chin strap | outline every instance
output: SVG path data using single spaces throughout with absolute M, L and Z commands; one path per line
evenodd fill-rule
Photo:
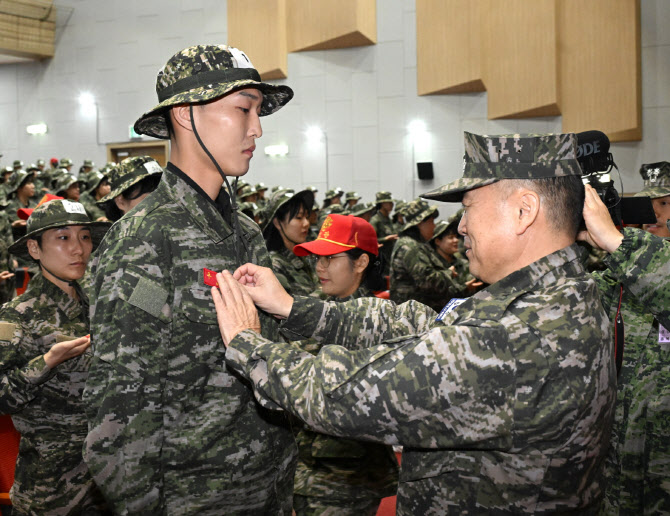
M 73 280 L 68 280 L 57 275 L 48 269 L 40 262 L 40 268 L 47 272 L 52 276 L 57 279 L 65 283 L 69 286 L 74 289 L 77 294 L 79 298 L 80 302 L 84 308 L 87 317 L 88 317 L 89 305 L 89 301 L 87 295 L 81 286 L 77 281 Z
M 200 137 L 195 125 L 194 116 L 193 104 L 189 105 L 191 126 L 197 141 L 212 162 L 223 179 L 230 194 L 232 213 L 232 221 L 234 237 L 233 244 L 235 255 L 238 265 L 242 264 L 246 261 L 251 261 L 249 257 L 249 250 L 247 244 L 242 236 L 242 229 L 239 221 L 236 195 L 236 190 L 232 190 L 226 175 L 221 168 L 216 160 L 207 148 Z M 240 248 L 244 249 L 245 257 L 244 262 L 240 252 Z M 236 176 L 234 183 L 236 188 L 238 179 Z

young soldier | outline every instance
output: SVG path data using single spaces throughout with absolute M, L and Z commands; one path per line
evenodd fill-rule
M 262 131 L 259 117 L 273 113 L 287 103 L 293 95 L 291 88 L 263 83 L 243 51 L 225 46 L 197 45 L 176 53 L 158 73 L 156 85 L 159 104 L 135 122 L 136 132 L 171 141 L 170 158 L 158 188 L 114 225 L 93 267 L 92 333 L 95 341 L 94 358 L 84 397 L 88 407 L 90 429 L 83 453 L 95 480 L 117 514 L 290 514 L 296 448 L 286 417 L 268 414 L 254 401 L 251 389 L 225 367 L 223 348 L 208 287 L 214 279 L 213 271 L 232 270 L 247 261 L 269 266 L 270 262 L 258 225 L 236 211 L 234 202 L 222 188 L 225 178 L 244 176 Z M 263 335 L 278 340 L 277 324 L 271 317 L 263 316 Z

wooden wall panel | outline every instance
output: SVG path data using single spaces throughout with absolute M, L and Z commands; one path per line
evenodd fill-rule
M 479 4 L 477 0 L 416 0 L 417 66 L 417 89 L 419 95 L 472 92 L 484 91 L 480 53 Z
M 561 0 L 559 7 L 560 14 L 559 19 L 561 50 L 560 76 L 562 95 L 563 132 L 578 132 L 593 129 L 603 130 L 612 141 L 640 140 L 642 136 L 641 108 L 640 21 L 640 0 Z
M 488 93 L 488 119 L 559 115 L 558 46 L 558 25 L 557 0 L 478 0 L 480 4 L 481 20 L 481 48 L 483 67 L 483 77 Z
M 286 0 L 228 0 L 227 5 L 228 33 L 228 45 L 244 50 L 264 80 L 279 79 L 286 78 L 288 71 L 287 57 L 286 18 Z
M 56 13 L 56 8 L 50 0 L 4 0 L 1 7 L 0 20 L 0 54 L 33 59 L 43 59 L 54 56 L 54 48 Z
M 359 46 L 371 45 L 376 43 L 376 0 L 287 0 L 287 17 L 288 51 L 293 52 L 311 50 L 318 50 Z

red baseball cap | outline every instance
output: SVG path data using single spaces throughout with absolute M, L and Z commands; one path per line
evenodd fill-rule
M 330 214 L 325 219 L 316 240 L 294 246 L 293 251 L 296 256 L 306 256 L 310 254 L 325 256 L 333 255 L 354 248 L 358 248 L 378 256 L 379 250 L 376 233 L 372 225 L 363 219 L 349 215 Z

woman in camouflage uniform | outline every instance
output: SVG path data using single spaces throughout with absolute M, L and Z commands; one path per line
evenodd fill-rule
M 294 486 L 294 508 L 297 516 L 309 515 L 334 514 L 345 516 L 374 515 L 383 497 L 394 495 L 397 487 L 398 466 L 390 446 L 324 435 L 304 429 L 298 436 L 299 457 Z M 327 217 L 316 240 L 295 246 L 294 253 L 299 256 L 311 255 L 316 263 L 316 271 L 327 299 L 344 302 L 353 299 L 372 296 L 372 291 L 385 289 L 386 282 L 382 275 L 382 265 L 380 261 L 376 233 L 369 223 L 358 217 L 334 214 Z
M 11 495 L 15 514 L 105 514 L 104 502 L 82 459 L 82 447 L 87 431 L 87 423 L 81 398 L 91 357 L 89 331 L 88 302 L 77 282 L 84 275 L 89 256 L 106 231 L 108 224 L 91 222 L 81 204 L 61 199 L 44 203 L 33 211 L 27 223 L 27 234 L 10 247 L 10 253 L 22 257 L 30 257 L 38 263 L 40 271 L 31 281 L 26 292 L 5 305 L 0 312 L 0 413 L 12 415 L 13 423 L 22 436 Z
M 418 199 L 409 203 L 405 209 L 405 225 L 394 247 L 391 261 L 390 284 L 390 299 L 399 304 L 412 299 L 427 305 L 439 312 L 451 297 L 451 293 L 459 289 L 451 270 L 444 266 L 443 262 L 437 258 L 427 243 L 433 236 L 435 225 L 434 219 L 438 216 L 438 208 L 429 206 L 426 201 Z
M 81 195 L 80 201 L 84 206 L 89 217 L 94 221 L 108 221 L 104 209 L 96 203 L 111 192 L 111 187 L 106 175 L 100 171 L 92 171 L 87 175 L 88 183 L 88 190 Z
M 272 267 L 279 280 L 285 289 L 293 295 L 307 295 L 315 291 L 318 287 L 318 280 L 310 263 L 303 257 L 296 256 L 293 252 L 294 245 L 305 243 L 309 229 L 309 216 L 314 200 L 314 195 L 310 190 L 305 190 L 295 193 L 289 189 L 280 189 L 272 194 L 267 203 L 263 226 L 263 234 L 272 262 Z

